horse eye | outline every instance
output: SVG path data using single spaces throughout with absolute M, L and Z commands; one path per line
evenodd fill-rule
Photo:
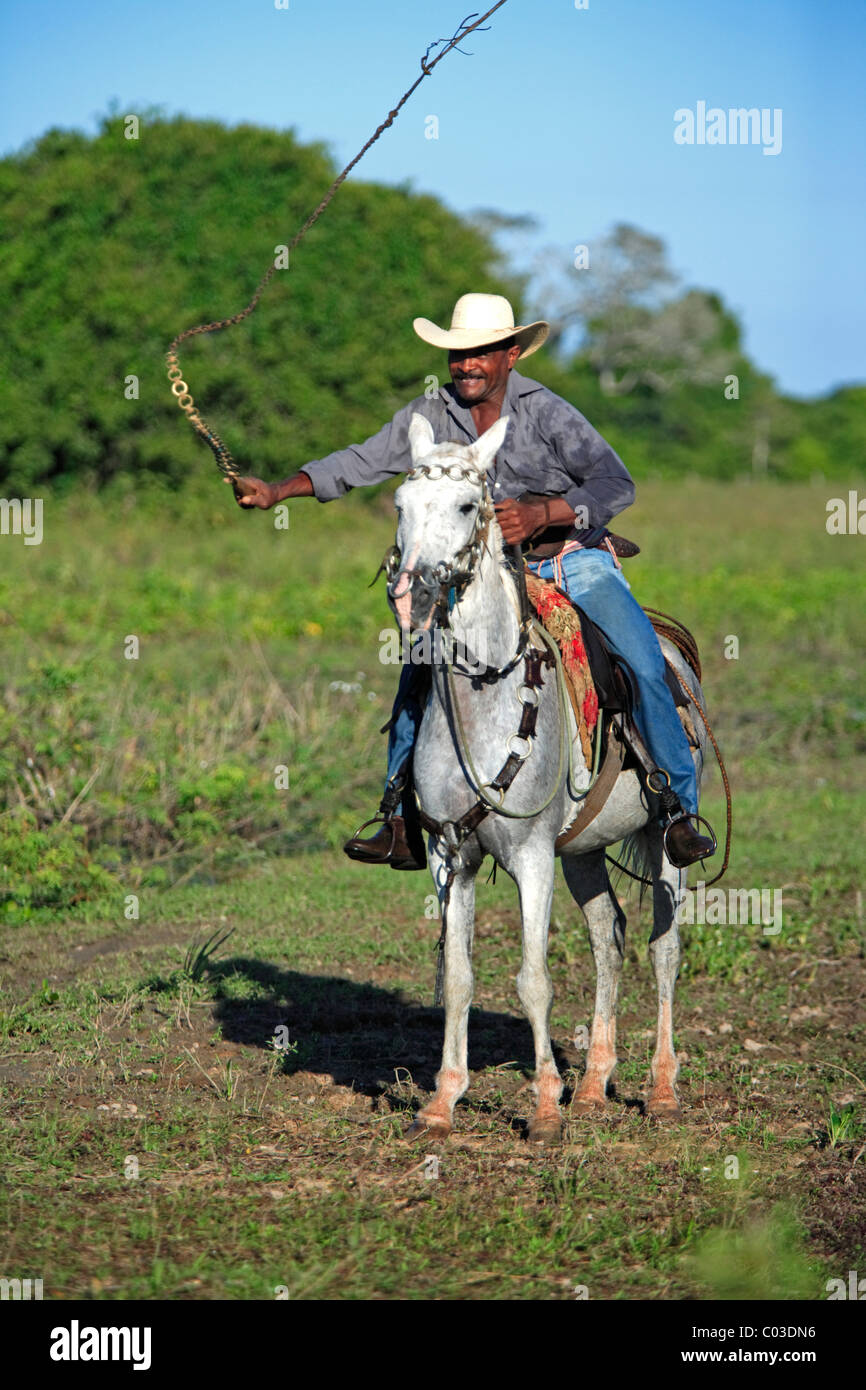
M 471 512 L 475 505 L 470 503 L 461 505 L 460 510 L 461 514 L 467 514 Z

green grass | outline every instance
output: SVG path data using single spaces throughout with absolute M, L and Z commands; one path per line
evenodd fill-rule
M 666 1130 L 643 1118 L 639 1105 L 654 1043 L 655 990 L 646 950 L 650 909 L 631 896 L 615 1094 L 604 1121 L 569 1120 L 562 1149 L 538 1154 L 521 1137 L 530 1106 L 531 1041 L 514 990 L 521 955 L 515 890 L 506 876 L 479 886 L 470 1088 L 448 1145 L 407 1149 L 401 1135 L 437 1069 L 442 1017 L 431 1005 L 438 924 L 427 915 L 429 876 L 371 871 L 345 861 L 337 846 L 377 804 L 396 669 L 379 664 L 379 631 L 392 625 L 381 588 L 365 588 L 392 533 L 385 502 L 353 497 L 337 508 L 298 503 L 287 534 L 233 510 L 204 467 L 196 494 L 110 493 L 47 502 L 44 546 L 25 550 L 6 538 L 0 600 L 5 650 L 0 831 L 0 911 L 6 923 L 0 971 L 0 1228 L 6 1274 L 41 1274 L 48 1298 L 273 1298 L 278 1287 L 294 1299 L 563 1299 L 584 1285 L 592 1298 L 824 1298 L 826 1280 L 863 1265 L 864 1202 L 862 825 L 864 816 L 861 602 L 852 575 L 858 538 L 826 536 L 823 490 L 752 484 L 648 486 L 620 528 L 644 547 L 628 571 L 637 598 L 680 616 L 700 638 L 709 708 L 734 787 L 734 841 L 728 884 L 782 889 L 783 930 L 770 938 L 757 926 L 686 925 L 675 1015 L 686 1122 Z M 552 914 L 553 1036 L 568 1085 L 582 1074 L 574 1031 L 592 1020 L 594 974 L 580 915 L 558 881 Z M 721 780 L 707 771 L 703 809 L 720 831 L 725 823 Z M 139 636 L 139 660 L 123 659 L 127 636 Z M 439 1157 L 439 1177 L 424 1176 L 428 1151 Z M 273 785 L 277 766 L 289 768 L 288 789 Z M 724 657 L 729 636 L 739 637 L 739 659 Z

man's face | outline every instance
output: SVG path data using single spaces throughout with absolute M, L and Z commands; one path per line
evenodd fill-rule
M 449 370 L 458 395 L 464 403 L 470 406 L 503 397 L 506 389 L 509 372 L 520 355 L 520 349 L 516 344 L 507 348 L 492 343 L 475 348 L 449 351 Z

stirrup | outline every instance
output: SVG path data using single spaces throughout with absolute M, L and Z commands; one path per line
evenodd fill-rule
M 697 813 L 689 813 L 683 811 L 670 817 L 665 825 L 663 835 L 663 847 L 665 854 L 669 857 L 667 843 L 668 834 L 673 825 L 683 820 L 693 822 L 706 827 L 712 842 L 712 849 L 706 853 L 708 858 L 715 853 L 718 847 L 717 837 L 710 823 L 702 816 Z
M 718 845 L 717 837 L 710 823 L 701 814 L 684 812 L 678 797 L 671 788 L 669 775 L 665 769 L 656 766 L 647 775 L 647 784 L 650 790 L 659 797 L 662 811 L 665 817 L 661 824 L 663 828 L 663 849 L 669 859 L 667 843 L 668 835 L 673 825 L 683 820 L 705 826 L 712 842 L 712 850 L 708 852 L 708 857 L 716 852 Z M 656 777 L 665 779 L 661 788 L 654 785 L 652 779 Z
M 358 839 L 363 831 L 369 826 L 380 822 L 384 825 L 388 826 L 390 833 L 390 844 L 388 850 L 388 858 L 393 853 L 395 838 L 395 830 L 392 822 L 394 817 L 386 815 L 380 811 L 374 816 L 360 825 L 351 839 Z

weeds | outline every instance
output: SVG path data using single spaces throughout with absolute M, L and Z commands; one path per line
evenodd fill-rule
M 707 1231 L 699 1237 L 685 1259 L 687 1267 L 708 1298 L 723 1300 L 792 1300 L 815 1299 L 821 1287 L 821 1274 L 818 1265 L 809 1259 L 803 1244 L 802 1230 L 790 1212 L 778 1207 L 766 1218 L 747 1221 L 737 1227 L 724 1225 Z
M 856 1120 L 854 1104 L 848 1104 L 840 1110 L 833 1108 L 829 1110 L 826 1120 L 826 1127 L 822 1140 L 829 1148 L 834 1149 L 844 1144 L 856 1141 L 861 1135 L 861 1127 Z
M 190 980 L 195 983 L 201 982 L 214 965 L 217 951 L 233 933 L 234 928 L 223 931 L 218 929 L 203 943 L 193 943 L 188 949 L 184 959 L 183 974 Z

